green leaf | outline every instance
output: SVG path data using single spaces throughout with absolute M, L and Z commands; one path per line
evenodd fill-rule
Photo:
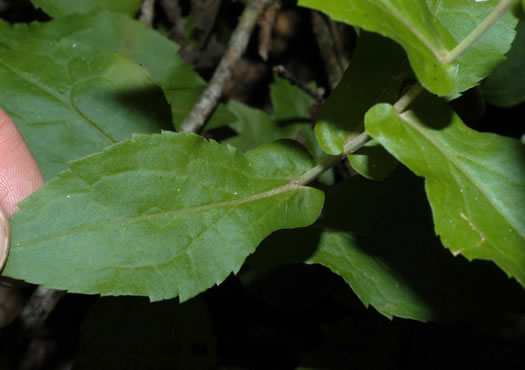
M 274 81 L 270 86 L 270 94 L 272 103 L 274 110 L 274 119 L 279 120 L 295 120 L 308 119 L 310 115 L 310 108 L 316 103 L 315 99 L 299 88 L 293 85 L 287 80 L 281 78 L 276 75 L 275 74 Z M 315 85 L 311 87 L 315 89 Z
M 0 43 L 14 47 L 22 43 L 36 39 L 49 40 L 68 40 L 72 42 L 87 44 L 97 48 L 102 48 L 123 55 L 149 71 L 152 77 L 162 88 L 171 107 L 172 117 L 175 127 L 179 126 L 200 96 L 206 86 L 206 82 L 189 66 L 185 65 L 177 53 L 179 48 L 175 43 L 153 30 L 147 29 L 143 23 L 120 14 L 105 12 L 98 12 L 92 14 L 71 16 L 45 23 L 18 24 L 11 28 L 8 24 L 0 24 L 0 30 L 5 31 L 0 37 Z M 233 115 L 221 104 L 210 120 L 209 125 L 222 126 L 234 119 Z
M 315 129 L 316 137 L 322 149 L 328 154 L 337 155 L 343 153 L 345 140 L 357 135 L 363 131 L 364 114 L 373 105 L 380 102 L 394 102 L 399 98 L 403 88 L 403 82 L 414 77 L 402 48 L 390 40 L 375 34 L 362 31 L 359 36 L 357 46 L 350 65 L 339 84 L 329 97 L 323 106 Z M 348 156 L 352 167 L 360 174 L 371 179 L 382 180 L 392 172 L 397 165 L 397 161 L 376 142 L 372 141 L 356 153 Z
M 36 42 L 27 42 L 12 49 L 0 47 L 0 105 L 13 118 L 29 145 L 46 179 L 52 178 L 59 172 L 67 168 L 67 162 L 101 150 L 108 145 L 130 138 L 132 133 L 153 133 L 159 131 L 159 125 L 169 125 L 169 113 L 161 92 L 153 82 L 146 70 L 118 55 L 77 43 L 67 41 L 55 42 L 41 40 Z
M 232 148 L 208 141 L 197 135 L 165 132 L 161 135 L 139 135 L 130 140 L 107 148 L 105 152 L 93 155 L 71 164 L 71 168 L 50 182 L 23 202 L 20 210 L 11 220 L 13 240 L 9 258 L 3 274 L 53 288 L 88 294 L 97 293 L 104 295 L 145 295 L 154 301 L 178 296 L 184 301 L 221 282 L 232 272 L 236 273 L 246 258 L 268 234 L 278 229 L 307 226 L 316 220 L 321 210 L 324 196 L 320 190 L 297 185 L 293 180 L 313 166 L 312 160 L 302 147 L 292 142 L 277 142 L 243 154 Z
M 525 21 L 519 21 L 517 28 L 517 34 L 512 47 L 507 56 L 507 60 L 496 68 L 492 74 L 481 84 L 482 92 L 484 96 L 490 104 L 502 107 L 510 107 L 525 102 L 525 70 L 524 66 L 525 54 Z
M 461 257 L 454 257 L 444 249 L 434 234 L 430 210 L 425 197 L 423 181 L 402 167 L 397 170 L 383 182 L 372 182 L 361 177 L 353 177 L 347 181 L 326 190 L 326 201 L 321 218 L 310 228 L 290 231 L 284 230 L 272 234 L 245 263 L 251 268 L 246 271 L 257 271 L 257 277 L 272 267 L 304 261 L 324 265 L 344 279 L 366 306 L 371 305 L 382 314 L 390 318 L 394 316 L 425 321 L 451 321 L 459 319 L 474 320 L 518 308 L 524 301 L 521 287 L 514 281 L 510 280 L 495 266 L 482 261 L 470 262 Z
M 430 0 L 424 1 L 402 0 L 300 0 L 299 4 L 325 12 L 335 20 L 342 21 L 387 36 L 402 45 L 406 52 L 417 77 L 427 89 L 439 95 L 457 96 L 461 92 L 473 86 L 483 78 L 487 76 L 496 65 L 503 61 L 503 56 L 508 50 L 514 36 L 515 19 L 510 13 L 503 16 L 491 29 L 454 63 L 450 64 L 444 63 L 446 56 L 484 20 L 499 2 L 499 0 L 489 0 L 481 2 L 450 0 Z
M 274 120 L 272 116 L 261 110 L 253 108 L 249 106 L 234 100 L 230 100 L 227 104 L 228 109 L 236 118 L 228 125 L 239 134 L 222 142 L 236 147 L 242 151 L 253 149 L 261 145 L 270 143 L 276 140 L 286 138 L 292 139 L 296 138 L 304 124 L 286 124 L 281 126 Z
M 95 11 L 107 10 L 113 12 L 126 14 L 130 16 L 134 16 L 140 8 L 141 0 L 69 0 L 31 0 L 35 7 L 40 8 L 49 15 L 54 18 L 59 18 L 74 14 L 82 14 Z
M 375 105 L 366 115 L 366 130 L 391 153 L 418 175 L 426 177 L 426 192 L 432 208 L 436 233 L 441 236 L 442 243 L 455 254 L 463 254 L 469 259 L 481 259 L 493 261 L 509 275 L 525 286 L 525 181 L 524 146 L 517 140 L 488 133 L 480 133 L 466 127 L 457 115 L 452 112 L 445 103 L 426 93 L 416 101 L 413 110 L 397 115 L 390 104 Z
M 99 300 L 89 311 L 81 323 L 78 351 L 73 362 L 73 369 L 102 369 L 123 370 L 128 369 L 143 370 L 172 368 L 181 369 L 207 369 L 214 368 L 216 363 L 217 342 L 214 336 L 212 318 L 204 300 L 197 298 L 179 305 L 175 300 L 151 303 L 146 298 L 128 297 L 108 297 Z

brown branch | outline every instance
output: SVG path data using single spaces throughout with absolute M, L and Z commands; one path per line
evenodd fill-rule
M 259 23 L 260 27 L 259 40 L 259 54 L 264 61 L 268 61 L 268 54 L 271 47 L 272 37 L 272 30 L 274 26 L 277 14 L 281 6 L 281 1 L 277 1 L 272 5 L 268 7 L 268 8 L 260 18 Z
M 316 90 L 313 89 L 305 83 L 299 79 L 291 73 L 284 67 L 284 66 L 280 65 L 273 68 L 274 72 L 278 74 L 280 77 L 285 79 L 302 90 L 315 99 L 318 104 L 322 104 L 324 101 L 324 89 L 320 88 Z
M 29 331 L 35 331 L 39 329 L 53 310 L 60 299 L 64 296 L 66 292 L 58 290 L 44 288 L 43 286 L 39 286 L 33 293 L 20 315 L 21 322 L 25 329 Z
M 259 17 L 267 7 L 271 6 L 277 0 L 250 0 L 242 14 L 238 25 L 232 35 L 227 49 L 213 75 L 207 87 L 182 124 L 179 131 L 186 132 L 197 132 L 205 123 L 217 105 L 227 83 L 232 78 L 232 70 L 245 52 L 247 46 L 252 33 Z

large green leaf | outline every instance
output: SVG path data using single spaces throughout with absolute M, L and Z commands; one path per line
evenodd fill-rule
M 315 129 L 316 137 L 322 149 L 328 154 L 337 155 L 343 153 L 345 140 L 357 135 L 363 131 L 364 116 L 367 110 L 376 103 L 383 102 L 393 103 L 398 99 L 403 91 L 403 82 L 414 77 L 404 52 L 399 46 L 390 40 L 375 34 L 362 31 L 359 36 L 358 43 L 350 64 L 339 84 L 329 97 L 323 106 Z M 397 165 L 397 161 L 376 143 L 372 141 L 355 154 L 349 155 L 350 162 L 356 171 L 368 178 L 375 179 L 382 179 L 392 172 Z
M 492 69 L 503 60 L 503 56 L 510 47 L 514 34 L 513 30 L 517 20 L 509 13 L 503 16 L 488 32 L 454 63 L 448 64 L 442 62 L 454 47 L 469 35 L 475 27 L 483 21 L 500 0 L 489 0 L 482 2 L 455 0 L 429 0 L 425 1 L 403 0 L 300 0 L 299 4 L 323 11 L 333 18 L 386 36 L 401 44 L 406 51 L 411 64 L 418 78 L 427 89 L 439 95 L 448 95 L 455 96 L 474 85 L 489 74 Z
M 507 55 L 507 60 L 496 68 L 492 74 L 481 84 L 482 92 L 484 96 L 490 104 L 503 107 L 508 107 L 516 105 L 525 101 L 525 21 L 520 21 L 517 28 L 517 35 L 514 41 L 511 49 Z
M 443 248 L 438 238 L 434 235 L 431 214 L 425 194 L 423 181 L 402 167 L 383 182 L 372 182 L 361 177 L 354 177 L 343 183 L 326 189 L 326 201 L 321 218 L 310 228 L 290 231 L 284 230 L 272 234 L 245 263 L 250 267 L 246 273 L 255 270 L 259 276 L 270 268 L 278 265 L 304 261 L 324 265 L 343 278 L 366 306 L 371 305 L 382 314 L 390 318 L 394 316 L 426 321 L 433 320 L 479 319 L 520 307 L 525 302 L 520 285 L 507 278 L 502 271 L 492 264 L 482 261 L 469 262 L 461 257 L 455 257 Z
M 0 105 L 13 118 L 29 145 L 46 179 L 53 178 L 58 172 L 67 168 L 67 162 L 101 150 L 108 145 L 130 138 L 132 133 L 151 133 L 159 131 L 159 127 L 169 125 L 169 112 L 161 91 L 156 87 L 147 71 L 119 55 L 70 41 L 54 42 L 41 40 L 19 44 L 14 49 L 0 46 Z
M 152 77 L 162 88 L 171 107 L 173 121 L 176 128 L 180 125 L 199 97 L 206 86 L 206 82 L 189 66 L 185 65 L 177 53 L 180 47 L 157 32 L 146 28 L 143 22 L 137 21 L 123 15 L 107 12 L 98 12 L 84 15 L 74 15 L 44 23 L 18 24 L 11 26 L 6 23 L 0 23 L 0 42 L 14 48 L 21 44 L 35 39 L 52 40 L 68 40 L 72 42 L 86 44 L 118 53 L 128 58 L 149 71 Z M 235 118 L 223 105 L 219 106 L 209 122 L 215 126 L 225 125 Z
M 375 105 L 366 115 L 366 131 L 416 174 L 426 177 L 426 192 L 432 208 L 436 233 L 441 236 L 442 243 L 455 254 L 462 254 L 471 259 L 475 258 L 493 261 L 509 275 L 516 278 L 521 284 L 525 285 L 525 191 L 525 147 L 517 140 L 488 133 L 480 133 L 466 127 L 444 102 L 426 93 L 417 100 L 413 110 L 397 115 L 390 104 Z
M 81 14 L 96 11 L 106 10 L 119 13 L 123 13 L 132 16 L 136 14 L 140 7 L 141 0 L 31 0 L 34 5 L 42 10 L 53 18 L 59 18 L 73 14 Z
M 236 273 L 246 258 L 268 234 L 278 229 L 306 226 L 314 222 L 321 210 L 324 196 L 320 190 L 298 185 L 293 180 L 314 165 L 304 148 L 292 142 L 277 142 L 243 154 L 232 148 L 208 141 L 196 135 L 165 132 L 161 135 L 138 135 L 131 140 L 111 146 L 105 151 L 72 163 L 70 170 L 61 174 L 23 202 L 20 210 L 11 220 L 13 240 L 9 258 L 3 274 L 53 288 L 83 293 L 98 293 L 104 295 L 145 295 L 157 300 L 179 296 L 181 300 L 186 300 L 222 281 L 232 272 Z

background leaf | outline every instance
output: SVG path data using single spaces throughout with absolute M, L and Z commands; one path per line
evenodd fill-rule
M 54 18 L 60 18 L 68 15 L 81 13 L 81 14 L 95 11 L 108 10 L 114 12 L 126 14 L 130 16 L 134 16 L 140 8 L 141 0 L 58 0 L 31 0 L 35 7 L 40 8 L 49 15 Z
M 418 175 L 426 177 L 426 192 L 432 208 L 436 233 L 441 236 L 442 243 L 455 254 L 462 254 L 471 259 L 477 258 L 493 261 L 509 275 L 516 278 L 521 284 L 525 285 L 525 191 L 525 147 L 517 140 L 488 133 L 479 133 L 466 127 L 457 115 L 452 112 L 445 103 L 425 93 L 416 102 L 413 109 L 398 116 L 391 105 L 385 104 L 376 105 L 366 114 L 366 130 L 398 159 Z
M 75 43 L 82 43 L 121 54 L 149 71 L 153 79 L 162 87 L 167 100 L 171 106 L 172 118 L 175 128 L 179 126 L 200 96 L 206 86 L 206 82 L 189 66 L 184 63 L 178 54 L 179 47 L 173 42 L 157 32 L 146 28 L 143 22 L 137 21 L 123 15 L 103 11 L 85 15 L 74 15 L 44 23 L 18 24 L 11 26 L 6 23 L 0 23 L 0 30 L 5 31 L 5 38 L 0 36 L 0 40 L 6 45 L 10 45 L 14 48 L 19 44 L 37 39 L 48 40 L 68 40 Z M 215 126 L 223 126 L 235 118 L 223 105 L 219 105 L 208 124 Z
M 0 46 L 0 106 L 13 118 L 35 156 L 44 176 L 48 180 L 67 167 L 67 162 L 101 150 L 108 145 L 130 138 L 132 133 L 153 133 L 169 125 L 169 111 L 161 91 L 153 82 L 147 71 L 119 55 L 70 41 L 55 42 L 40 40 L 20 44 L 13 48 Z
M 394 316 L 425 321 L 477 320 L 518 308 L 525 303 L 521 287 L 514 281 L 510 280 L 495 266 L 483 261 L 469 262 L 462 257 L 454 257 L 443 248 L 438 238 L 434 235 L 431 214 L 425 195 L 423 182 L 402 166 L 384 182 L 372 182 L 360 177 L 353 177 L 347 181 L 326 190 L 326 201 L 321 218 L 311 227 L 291 232 L 284 230 L 271 235 L 245 263 L 260 274 L 278 265 L 301 262 L 314 263 L 324 265 L 344 279 L 366 306 L 372 305 L 379 312 L 389 318 Z
M 288 81 L 274 74 L 274 82 L 270 86 L 270 95 L 274 112 L 274 119 L 279 120 L 294 121 L 292 120 L 302 121 L 310 117 L 310 108 L 316 104 L 316 100 L 301 89 Z M 309 86 L 315 91 L 316 87 L 314 83 Z
M 490 104 L 502 107 L 510 107 L 525 102 L 525 21 L 520 21 L 517 28 L 517 34 L 512 47 L 507 55 L 507 60 L 496 68 L 492 74 L 481 84 L 482 92 L 484 96 Z
M 417 77 L 427 89 L 439 95 L 456 96 L 463 91 L 475 85 L 478 81 L 487 76 L 494 67 L 503 61 L 503 55 L 509 50 L 514 34 L 512 30 L 516 24 L 516 19 L 509 13 L 503 16 L 481 39 L 453 64 L 443 64 L 443 58 L 477 26 L 490 13 L 500 0 L 488 0 L 483 2 L 448 0 L 429 0 L 425 1 L 401 0 L 300 0 L 299 4 L 325 12 L 335 20 L 342 21 L 387 36 L 402 45 L 406 52 Z
M 165 132 L 161 135 L 141 135 L 71 164 L 71 169 L 61 174 L 21 204 L 21 209 L 11 220 L 13 240 L 10 255 L 3 274 L 53 288 L 88 294 L 115 295 L 147 295 L 154 301 L 179 296 L 181 300 L 186 300 L 222 281 L 232 272 L 236 273 L 246 258 L 268 234 L 278 229 L 308 226 L 318 217 L 323 204 L 323 192 L 291 182 L 314 165 L 302 147 L 292 142 L 277 142 L 243 154 L 231 147 L 227 147 L 192 134 L 185 135 Z

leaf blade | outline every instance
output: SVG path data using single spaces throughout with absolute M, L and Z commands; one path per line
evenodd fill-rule
M 230 147 L 207 141 L 195 135 L 165 133 L 153 136 L 136 136 L 130 141 L 115 145 L 102 152 L 73 163 L 70 170 L 61 174 L 21 205 L 21 210 L 13 219 L 13 245 L 5 274 L 61 289 L 86 293 L 148 295 L 152 301 L 177 296 L 185 300 L 222 281 L 232 272 L 236 273 L 247 255 L 251 253 L 262 239 L 276 229 L 306 226 L 315 220 L 322 206 L 323 196 L 319 190 L 299 186 L 292 182 L 294 176 L 312 166 L 311 160 L 300 148 L 283 143 L 275 143 L 243 155 Z M 51 220 L 47 215 L 54 215 L 58 221 Z
M 436 234 L 440 235 L 443 244 L 455 254 L 461 253 L 469 259 L 479 258 L 493 261 L 509 275 L 525 286 L 525 224 L 521 216 L 525 210 L 525 169 L 522 162 L 523 146 L 516 140 L 492 134 L 476 132 L 466 127 L 461 121 L 443 102 L 426 95 L 417 100 L 414 110 L 397 115 L 391 105 L 376 105 L 366 115 L 366 130 L 398 159 L 417 174 L 426 178 L 426 192 L 433 211 Z

